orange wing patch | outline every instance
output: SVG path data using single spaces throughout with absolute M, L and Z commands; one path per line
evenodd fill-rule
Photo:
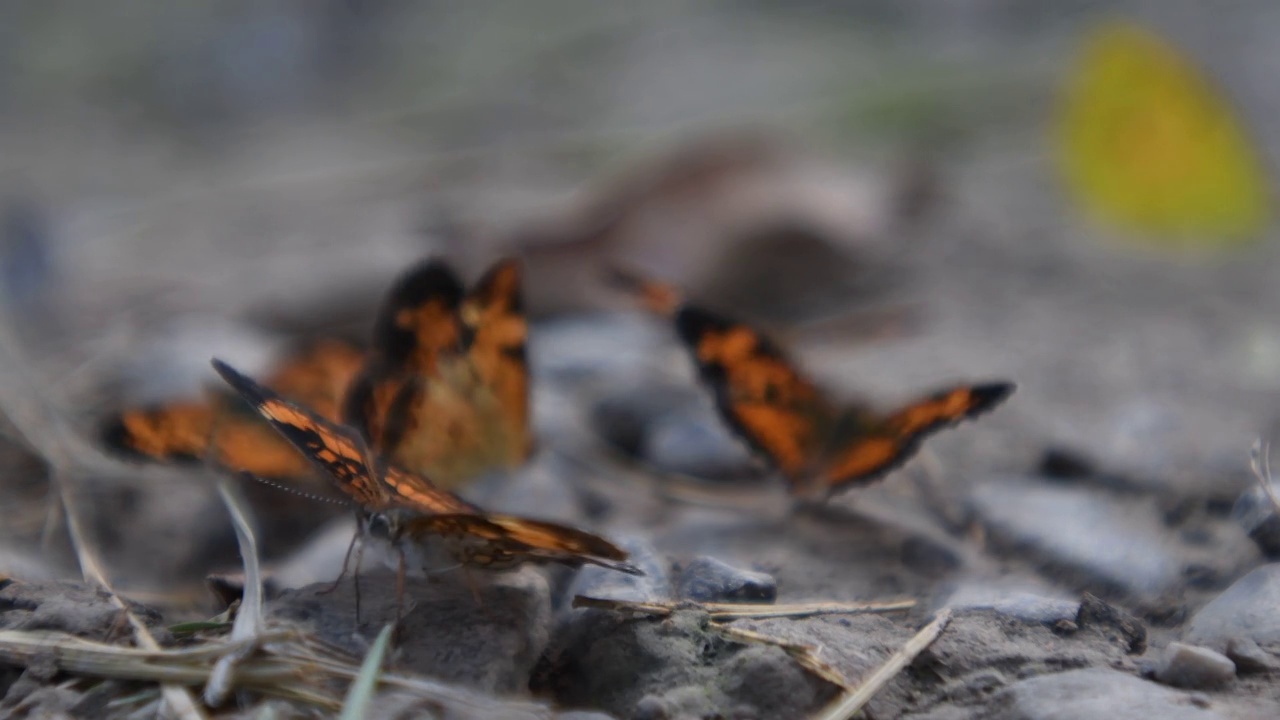
M 441 261 L 430 261 L 406 273 L 392 289 L 380 312 L 375 332 L 374 353 L 348 397 L 344 414 L 345 421 L 359 429 L 376 453 L 414 472 L 430 476 L 443 487 L 456 487 L 492 469 L 518 466 L 527 458 L 533 446 L 529 429 L 529 391 L 526 351 L 527 326 L 523 313 L 519 264 L 508 259 L 494 265 L 468 295 L 454 273 Z
M 681 303 L 672 313 L 677 333 L 688 348 L 701 380 L 712 390 L 718 411 L 729 426 L 787 479 L 793 493 L 800 495 L 824 495 L 881 477 L 911 459 L 927 436 L 994 408 L 1010 396 L 1016 387 L 1006 382 L 956 387 L 930 395 L 882 417 L 858 407 L 836 408 L 778 347 L 752 328 L 688 303 Z M 641 302 L 652 309 L 665 310 L 663 303 L 679 295 L 657 294 L 664 286 L 625 276 L 621 279 L 640 291 Z
M 207 401 L 189 401 L 131 409 L 107 419 L 101 430 L 101 437 L 109 449 L 132 457 L 162 462 L 194 463 L 211 456 L 219 465 L 276 480 L 304 477 L 310 473 L 307 460 L 258 419 L 248 416 L 222 398 L 215 397 Z M 322 340 L 301 348 L 286 356 L 268 378 L 268 384 L 286 396 L 301 399 L 330 417 L 336 417 L 341 398 L 362 362 L 362 353 L 351 345 L 335 340 Z

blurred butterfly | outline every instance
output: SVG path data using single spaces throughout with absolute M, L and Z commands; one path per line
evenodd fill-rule
M 245 413 L 242 401 L 225 393 L 210 393 L 207 399 L 182 401 L 128 409 L 105 419 L 100 434 L 107 448 L 125 456 L 163 462 L 194 463 L 209 458 L 222 467 L 249 472 L 260 477 L 279 480 L 309 476 L 310 466 L 305 457 L 286 442 L 256 415 Z M 364 360 L 363 352 L 348 343 L 328 339 L 307 344 L 284 356 L 267 377 L 266 384 L 283 395 L 307 404 L 324 417 L 338 419 L 342 399 Z
M 389 541 L 399 552 L 402 572 L 406 553 L 416 553 L 428 539 L 439 538 L 456 561 L 469 567 L 504 569 L 526 562 L 552 562 L 574 566 L 592 564 L 631 574 L 642 574 L 637 568 L 626 563 L 627 553 L 603 538 L 565 525 L 505 515 L 489 514 L 419 475 L 404 469 L 372 453 L 356 429 L 335 423 L 300 405 L 291 403 L 215 358 L 213 365 L 218 374 L 288 442 L 298 449 L 360 509 L 366 534 Z
M 391 289 L 376 319 L 371 356 L 344 400 L 344 421 L 358 430 L 375 454 L 413 472 L 426 475 L 443 487 L 451 489 L 491 470 L 516 467 L 525 461 L 533 450 L 529 424 L 529 390 L 526 348 L 527 326 L 523 313 L 520 266 L 513 260 L 502 260 L 491 267 L 468 294 L 454 272 L 441 261 L 430 261 L 408 271 Z
M 1225 99 L 1192 62 L 1157 34 L 1131 23 L 1113 22 L 1094 29 L 1087 37 L 1077 63 L 1065 87 L 1055 130 L 1058 169 L 1075 200 L 1093 217 L 1168 245 L 1212 245 L 1255 238 L 1270 222 L 1271 187 L 1259 153 Z
M 686 346 L 703 383 L 712 391 L 718 412 L 730 428 L 785 478 L 793 495 L 811 499 L 825 499 L 834 493 L 878 479 L 911 459 L 927 436 L 996 407 L 1015 391 L 1014 383 L 1000 382 L 956 386 L 928 394 L 885 414 L 861 405 L 836 405 L 810 381 L 775 343 L 748 326 L 683 300 L 676 289 L 623 271 L 612 271 L 612 280 L 636 295 L 647 310 L 673 319 L 678 336 Z

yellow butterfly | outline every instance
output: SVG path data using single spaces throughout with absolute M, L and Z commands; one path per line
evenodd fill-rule
M 1210 246 L 1252 239 L 1265 229 L 1270 219 L 1270 185 L 1259 154 L 1226 101 L 1206 77 L 1174 47 L 1151 31 L 1126 22 L 1111 22 L 1091 32 L 1066 87 L 1056 129 L 1058 166 L 1070 191 L 1091 216 L 1120 228 L 1137 232 L 1165 245 Z

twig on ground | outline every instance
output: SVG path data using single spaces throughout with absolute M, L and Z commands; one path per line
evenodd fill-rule
M 934 619 L 909 640 L 856 688 L 842 695 L 816 714 L 812 720 L 849 720 L 860 710 L 894 677 L 900 672 L 931 644 L 935 641 L 949 622 L 951 617 L 951 609 L 942 609 Z
M 780 648 L 802 667 L 824 680 L 846 690 L 850 689 L 850 683 L 838 669 L 818 658 L 819 648 L 812 645 L 792 642 L 772 637 L 759 632 L 725 624 L 712 622 L 709 627 L 730 641 L 746 644 L 753 643 L 769 645 Z
M 679 609 L 690 608 L 703 610 L 715 621 L 739 619 L 754 619 L 788 617 L 796 618 L 827 614 L 846 614 L 879 613 L 909 610 L 918 603 L 913 599 L 903 599 L 854 603 L 822 602 L 766 605 L 762 604 L 698 603 L 691 601 L 633 601 L 577 595 L 572 602 L 572 608 L 593 608 L 630 613 L 666 616 Z

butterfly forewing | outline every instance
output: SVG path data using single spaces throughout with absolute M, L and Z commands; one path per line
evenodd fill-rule
M 677 332 L 689 348 L 700 377 L 711 388 L 720 414 L 738 434 L 790 479 L 800 477 L 822 445 L 825 430 L 830 421 L 831 411 L 814 386 L 774 344 L 750 328 L 695 306 L 686 305 L 675 314 Z
M 437 372 L 443 358 L 454 356 L 461 350 L 463 332 L 457 313 L 464 296 L 463 284 L 444 262 L 432 260 L 411 269 L 398 280 L 389 292 L 375 322 L 373 345 L 369 358 L 346 399 L 343 416 L 345 422 L 357 428 L 377 453 L 395 458 L 398 444 L 413 433 L 417 418 L 399 412 L 392 417 L 391 408 L 403 393 L 412 391 L 412 383 Z

